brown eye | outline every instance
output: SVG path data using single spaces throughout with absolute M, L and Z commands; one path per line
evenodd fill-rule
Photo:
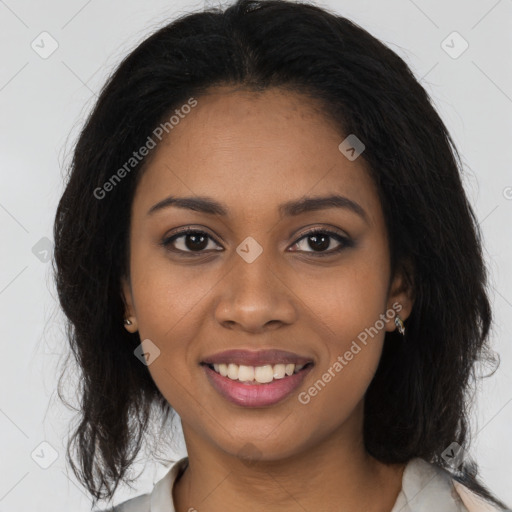
M 185 228 L 169 237 L 167 237 L 160 243 L 170 251 L 187 255 L 200 255 L 207 252 L 223 250 L 214 240 L 209 234 L 203 231 L 190 228 Z M 292 247 L 299 247 L 301 243 L 313 250 L 299 249 L 298 252 L 304 252 L 313 254 L 316 256 L 324 256 L 335 254 L 340 252 L 346 248 L 354 245 L 353 241 L 347 237 L 339 233 L 323 229 L 314 229 L 304 234 Z M 331 248 L 333 239 L 338 243 L 337 247 Z
M 187 253 L 199 253 L 204 252 L 209 246 L 209 242 L 214 240 L 207 234 L 203 231 L 187 228 L 176 234 L 166 238 L 162 241 L 162 245 L 171 251 Z
M 312 249 L 312 251 L 308 251 L 304 249 L 298 249 L 302 252 L 307 252 L 316 253 L 320 256 L 332 254 L 340 252 L 347 247 L 353 246 L 353 242 L 348 238 L 338 233 L 326 230 L 317 229 L 308 232 L 304 235 L 295 243 L 293 247 L 297 247 L 303 240 L 305 245 L 306 245 Z M 328 250 L 332 243 L 332 239 L 338 242 L 339 245 L 333 249 Z

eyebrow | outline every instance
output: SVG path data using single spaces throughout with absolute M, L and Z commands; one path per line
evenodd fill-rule
M 367 213 L 358 203 L 344 196 L 333 194 L 333 195 L 317 197 L 304 197 L 297 200 L 290 201 L 279 205 L 278 210 L 280 216 L 297 216 L 306 212 L 316 211 L 333 208 L 338 208 L 347 209 L 359 215 L 365 222 L 369 222 Z M 209 197 L 202 196 L 184 197 L 169 196 L 152 206 L 146 214 L 151 215 L 156 212 L 172 206 L 174 207 L 196 211 L 206 214 L 217 215 L 224 217 L 229 216 L 229 210 L 227 206 Z

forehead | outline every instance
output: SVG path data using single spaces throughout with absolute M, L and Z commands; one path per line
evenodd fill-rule
M 196 98 L 198 104 L 186 114 L 182 114 L 179 120 L 155 149 L 138 185 L 134 208 L 145 213 L 153 204 L 169 195 L 178 196 L 213 196 L 229 206 L 229 215 L 249 216 L 267 211 L 279 216 L 277 205 L 307 195 L 341 194 L 365 205 L 367 210 L 377 207 L 377 192 L 363 159 L 349 160 L 337 148 L 345 137 L 328 117 L 323 114 L 318 103 L 307 96 L 285 90 L 273 89 L 257 92 L 227 87 L 218 87 Z

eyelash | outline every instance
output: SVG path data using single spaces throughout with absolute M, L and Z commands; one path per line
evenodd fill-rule
M 302 234 L 292 245 L 295 245 L 304 239 L 314 235 L 323 234 L 333 238 L 342 244 L 341 246 L 333 250 L 320 252 L 310 251 L 299 251 L 313 254 L 317 257 L 324 257 L 339 253 L 345 249 L 354 245 L 352 240 L 336 232 L 326 229 L 314 228 Z M 203 231 L 188 227 L 182 229 L 177 233 L 162 240 L 161 245 L 170 251 L 178 253 L 187 257 L 196 257 L 201 256 L 207 251 L 184 251 L 180 249 L 175 249 L 170 247 L 172 243 L 178 239 L 191 234 L 205 235 L 211 240 L 217 243 L 209 234 Z

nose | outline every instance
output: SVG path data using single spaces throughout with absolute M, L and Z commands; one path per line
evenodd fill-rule
M 286 282 L 287 272 L 271 261 L 270 251 L 263 251 L 254 261 L 249 262 L 238 256 L 234 257 L 233 266 L 218 285 L 218 297 L 215 309 L 216 320 L 225 327 L 255 333 L 278 328 L 284 324 L 289 325 L 295 322 L 297 318 L 297 306 L 298 300 L 291 288 L 291 284 Z

